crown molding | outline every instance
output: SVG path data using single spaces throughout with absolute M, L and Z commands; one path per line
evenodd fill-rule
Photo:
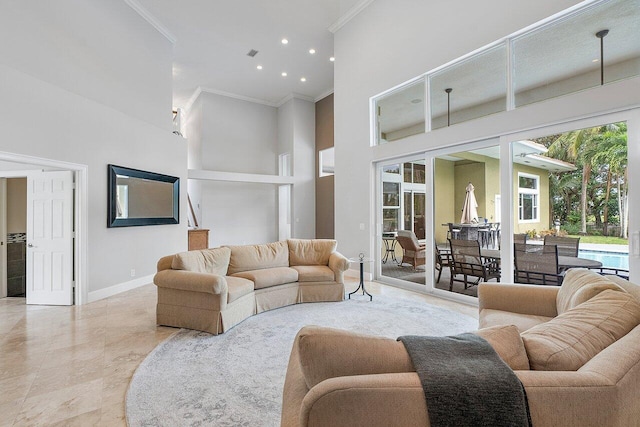
M 293 99 L 298 99 L 310 102 L 317 102 L 317 99 L 309 96 L 293 93 L 291 93 L 277 102 L 272 102 L 260 99 L 254 98 L 210 88 L 198 86 L 183 108 L 186 113 L 188 113 L 199 96 L 203 93 L 209 93 L 230 98 L 272 107 L 278 108 L 287 102 Z M 322 98 L 333 92 L 332 90 L 320 97 Z
M 154 15 L 145 8 L 136 0 L 124 0 L 127 5 L 128 5 L 150 24 L 166 38 L 173 44 L 175 44 L 177 39 Z
M 283 105 L 289 101 L 293 99 L 298 99 L 310 102 L 315 102 L 314 98 L 309 96 L 294 93 L 290 93 L 290 94 L 280 100 L 280 101 L 274 106 L 279 107 Z
M 321 100 L 334 93 L 334 89 L 333 88 L 321 94 L 314 99 L 314 102 L 317 102 Z
M 356 4 L 350 9 L 328 28 L 329 31 L 334 34 L 351 20 L 357 16 L 361 12 L 371 4 L 375 0 L 363 0 Z
M 187 114 L 189 113 L 193 105 L 202 92 L 202 89 L 199 85 L 183 107 L 183 111 Z

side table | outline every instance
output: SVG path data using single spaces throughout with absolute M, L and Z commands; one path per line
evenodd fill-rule
M 396 258 L 395 252 L 397 241 L 396 237 L 395 237 L 394 233 L 383 233 L 382 239 L 384 244 L 385 250 L 384 255 L 382 259 L 382 263 L 386 264 L 387 260 L 388 260 L 390 255 L 393 262 L 399 264 Z
M 364 262 L 373 262 L 373 259 L 364 257 L 364 254 L 359 254 L 358 258 L 351 258 L 347 259 L 351 262 L 358 263 L 360 264 L 360 282 L 358 288 L 354 291 L 348 294 L 348 298 L 349 300 L 351 295 L 357 293 L 362 288 L 362 295 L 367 295 L 370 297 L 370 301 L 372 301 L 372 295 L 367 292 L 365 288 L 364 281 Z

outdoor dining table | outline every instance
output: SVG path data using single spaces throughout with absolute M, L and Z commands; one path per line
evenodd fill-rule
M 562 256 L 558 255 L 558 267 L 563 270 L 574 268 L 579 268 L 596 269 L 602 267 L 602 263 L 599 261 L 584 258 L 568 256 Z M 493 249 L 481 249 L 481 256 L 485 258 L 500 259 L 500 251 Z

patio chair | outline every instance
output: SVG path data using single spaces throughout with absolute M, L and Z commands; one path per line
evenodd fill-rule
M 579 243 L 580 238 L 562 237 L 552 235 L 548 235 L 544 237 L 544 245 L 556 245 L 558 249 L 558 256 L 565 256 L 578 257 Z
M 514 243 L 514 257 L 515 265 L 514 282 L 519 283 L 546 285 L 561 285 L 564 277 L 559 268 L 558 261 L 558 247 L 554 245 L 534 245 L 530 244 Z
M 515 234 L 513 235 L 513 239 L 514 243 L 526 243 L 528 235 L 525 233 L 521 233 L 519 234 Z
M 403 257 L 400 265 L 407 263 L 413 266 L 414 270 L 419 266 L 426 264 L 425 245 L 420 245 L 416 236 L 412 231 L 406 230 L 398 230 L 396 238 L 397 241 L 403 249 Z
M 447 239 L 458 239 L 460 235 L 461 229 L 458 227 L 454 227 L 453 223 L 448 223 L 448 228 Z
M 491 228 L 490 229 L 490 238 L 494 248 L 496 247 L 500 248 L 500 222 L 490 223 Z
M 477 230 L 478 232 L 478 239 L 480 242 L 481 247 L 486 248 L 490 247 L 489 246 L 490 241 L 491 237 L 491 224 L 489 223 L 479 223 L 482 225 L 479 225 Z
M 436 259 L 435 268 L 438 272 L 437 283 L 439 283 L 441 276 L 443 268 L 451 268 L 452 263 L 451 254 L 450 250 L 446 249 L 441 249 L 436 245 L 435 249 Z
M 452 262 L 451 266 L 450 291 L 453 291 L 453 282 L 460 282 L 464 284 L 464 290 L 471 286 L 476 285 L 482 281 L 486 282 L 492 279 L 500 280 L 500 269 L 499 260 L 493 259 L 485 259 L 481 256 L 480 249 L 480 243 L 476 240 L 465 240 L 449 239 L 449 243 L 451 250 Z M 456 276 L 463 276 L 462 280 Z M 469 280 L 470 277 L 475 278 L 475 280 Z

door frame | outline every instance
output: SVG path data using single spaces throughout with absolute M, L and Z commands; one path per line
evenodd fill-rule
M 75 284 L 74 299 L 74 305 L 81 305 L 88 302 L 87 276 L 88 209 L 88 166 L 86 165 L 5 152 L 0 152 L 0 161 L 4 161 L 25 164 L 25 170 L 27 165 L 66 170 L 74 172 L 75 189 L 74 194 L 74 220 L 73 218 L 75 236 L 73 245 L 74 255 L 73 275 Z M 26 177 L 26 171 L 0 171 L 0 177 Z M 0 284 L 0 295 L 6 295 L 6 280 Z M 6 263 L 6 255 L 1 262 Z

